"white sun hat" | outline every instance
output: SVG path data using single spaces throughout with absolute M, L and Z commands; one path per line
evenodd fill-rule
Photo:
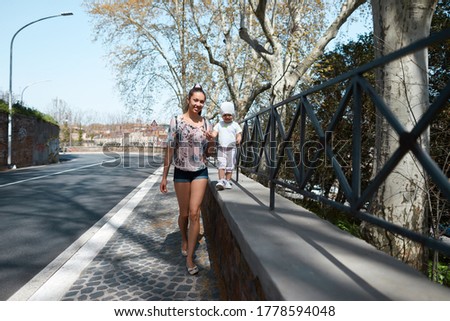
M 228 114 L 235 115 L 235 112 L 233 103 L 229 102 L 225 102 L 221 104 L 220 109 L 221 115 Z

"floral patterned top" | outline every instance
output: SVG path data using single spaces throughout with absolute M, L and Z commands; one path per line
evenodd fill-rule
M 170 123 L 168 139 L 168 143 L 170 147 L 174 148 L 174 152 L 173 163 L 176 168 L 186 171 L 197 171 L 206 168 L 206 151 L 208 142 L 206 136 L 207 131 L 211 130 L 211 126 L 208 121 L 204 118 L 203 119 L 204 124 L 200 126 L 196 127 L 184 121 L 184 117 L 181 115 L 174 118 L 173 117 Z

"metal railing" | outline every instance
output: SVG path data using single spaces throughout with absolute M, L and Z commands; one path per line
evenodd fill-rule
M 450 188 L 449 179 L 418 141 L 421 134 L 429 128 L 431 122 L 448 106 L 450 94 L 450 83 L 447 84 L 411 130 L 407 131 L 376 92 L 365 75 L 383 65 L 436 43 L 450 39 L 450 29 L 448 29 L 371 62 L 265 109 L 243 120 L 243 134 L 241 146 L 238 150 L 236 179 L 239 180 L 239 171 L 245 171 L 267 181 L 270 191 L 270 210 L 275 208 L 275 193 L 277 189 L 291 190 L 296 194 L 322 202 L 359 219 L 376 225 L 384 229 L 423 244 L 427 247 L 450 255 L 450 246 L 427 235 L 423 235 L 380 218 L 368 212 L 367 206 L 383 182 L 399 163 L 405 154 L 412 152 L 427 174 L 438 187 L 444 198 L 450 201 Z M 362 155 L 362 139 L 368 139 L 364 120 L 363 97 L 370 101 L 371 106 L 389 123 L 399 137 L 398 147 L 378 173 L 370 179 L 361 179 L 367 172 L 362 170 L 362 161 L 370 151 L 365 150 Z M 337 183 L 339 191 L 343 197 L 340 202 L 319 190 L 314 190 L 315 186 L 312 178 L 319 179 L 323 166 L 317 166 L 318 162 L 323 165 L 325 161 L 333 174 L 332 179 L 327 182 L 329 186 Z M 344 156 L 336 153 L 331 145 L 335 134 L 343 123 L 351 129 L 351 148 L 347 148 Z M 324 109 L 319 107 L 323 100 L 323 92 L 340 96 L 339 104 L 333 114 L 328 116 L 325 130 L 323 125 Z M 309 145 L 310 157 L 304 158 Z M 327 190 L 336 194 L 336 188 Z M 314 97 L 322 92 L 321 98 Z

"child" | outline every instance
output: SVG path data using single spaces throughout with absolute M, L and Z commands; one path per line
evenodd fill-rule
M 218 160 L 218 173 L 219 179 L 216 185 L 216 189 L 220 190 L 232 188 L 231 182 L 232 172 L 234 168 L 236 159 L 236 145 L 239 145 L 242 137 L 242 130 L 238 123 L 233 120 L 235 112 L 234 109 L 234 105 L 230 102 L 223 102 L 220 108 L 221 114 L 223 120 L 216 124 L 213 129 L 212 137 L 218 137 L 217 162 Z

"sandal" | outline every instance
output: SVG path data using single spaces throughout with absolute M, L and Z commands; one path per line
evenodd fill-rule
M 187 270 L 190 275 L 194 275 L 198 273 L 199 271 L 198 267 L 195 265 L 191 268 L 190 269 L 187 265 L 186 268 L 187 266 Z
M 187 255 L 187 250 L 185 250 L 181 249 L 181 252 L 182 256 L 186 257 Z

